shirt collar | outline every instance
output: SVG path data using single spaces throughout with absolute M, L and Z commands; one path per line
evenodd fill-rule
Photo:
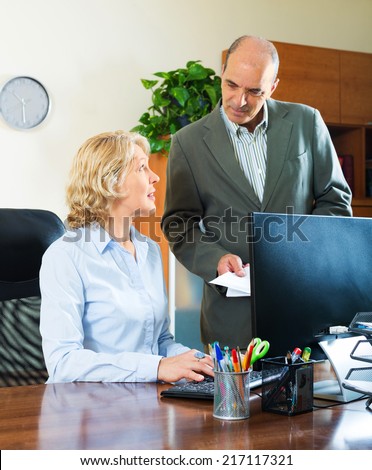
M 104 228 L 99 225 L 91 225 L 93 226 L 85 227 L 84 229 L 85 233 L 90 235 L 91 240 L 95 245 L 98 251 L 102 254 L 108 245 L 113 240 L 112 238 Z
M 92 242 L 96 247 L 101 254 L 112 239 L 107 232 L 103 228 L 97 224 L 75 228 L 67 227 L 67 231 L 63 239 L 69 242 L 76 242 L 80 241 L 87 242 Z
M 111 237 L 109 233 L 99 226 L 100 227 L 93 227 L 90 229 L 92 234 L 91 238 L 97 249 L 102 254 L 108 245 L 122 249 L 121 245 L 112 237 Z M 137 261 L 139 265 L 143 264 L 146 260 L 149 247 L 148 246 L 148 238 L 137 231 L 133 225 L 130 228 L 130 237 L 135 247 L 136 251 L 136 255 Z
M 87 226 L 80 229 L 82 237 L 86 240 L 91 240 L 94 244 L 101 255 L 109 245 L 115 246 L 117 242 L 115 240 L 105 229 L 100 226 L 101 225 L 96 224 L 96 225 Z M 148 238 L 137 231 L 134 226 L 130 226 L 130 237 L 135 246 L 137 254 L 137 258 L 140 265 L 142 263 L 146 260 L 148 251 Z
M 239 135 L 239 132 L 243 132 L 247 131 L 248 132 L 246 128 L 238 124 L 231 121 L 227 116 L 224 110 L 222 103 L 221 102 L 220 111 L 221 115 L 228 130 L 233 134 L 237 136 Z M 262 128 L 262 132 L 266 132 L 268 125 L 268 109 L 266 99 L 263 106 L 263 116 L 262 120 L 256 127 L 254 133 L 260 128 Z

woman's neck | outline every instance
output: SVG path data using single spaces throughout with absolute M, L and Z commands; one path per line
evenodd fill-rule
M 116 216 L 110 215 L 106 223 L 106 227 L 105 228 L 108 233 L 116 240 L 120 243 L 124 243 L 131 240 L 130 235 L 131 226 L 133 221 L 131 217 L 127 216 L 123 217 L 123 216 L 118 217 Z

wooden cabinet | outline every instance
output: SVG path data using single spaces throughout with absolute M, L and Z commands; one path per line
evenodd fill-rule
M 280 63 L 278 76 L 280 80 L 273 97 L 278 100 L 308 104 L 318 109 L 321 113 L 325 121 L 334 122 L 340 122 L 340 79 L 339 56 L 337 51 L 329 49 L 274 42 L 279 54 Z
M 352 155 L 353 191 L 353 212 L 355 216 L 372 217 L 372 54 L 285 43 L 273 41 L 279 53 L 280 63 L 278 75 L 280 82 L 272 98 L 279 100 L 303 103 L 318 108 L 329 129 L 335 148 L 340 156 L 347 155 Z M 223 63 L 227 51 L 222 52 Z
M 163 268 L 166 286 L 168 287 L 169 277 L 169 250 L 168 243 L 161 229 L 161 219 L 164 212 L 164 206 L 166 187 L 166 178 L 167 156 L 161 153 L 159 153 L 150 155 L 149 164 L 151 169 L 160 177 L 160 181 L 155 184 L 155 196 L 156 214 L 146 217 L 139 217 L 135 219 L 134 224 L 137 229 L 140 233 L 149 237 L 159 244 L 161 251 L 163 263 Z
M 353 162 L 353 183 L 352 187 L 353 193 L 353 216 L 372 217 L 372 127 L 360 125 L 342 124 L 335 124 L 327 123 L 331 136 L 337 152 L 340 156 L 345 155 L 351 155 Z
M 341 110 L 340 123 L 351 123 L 365 125 L 372 125 L 372 54 L 354 52 L 340 51 L 340 96 Z

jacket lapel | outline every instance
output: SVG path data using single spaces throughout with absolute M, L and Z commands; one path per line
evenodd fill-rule
M 252 187 L 246 178 L 234 154 L 233 147 L 231 143 L 225 126 L 220 113 L 220 107 L 218 104 L 209 116 L 205 123 L 207 130 L 204 136 L 205 143 L 214 157 L 217 161 L 224 172 L 228 174 L 231 179 L 235 184 L 237 189 L 241 192 L 244 197 L 249 199 L 250 204 L 252 204 L 259 210 L 261 204 Z
M 261 211 L 265 211 L 274 191 L 281 173 L 283 169 L 293 125 L 292 123 L 284 118 L 288 111 L 284 105 L 273 100 L 268 100 L 268 118 L 267 141 L 267 162 L 265 188 L 262 203 L 260 209 Z

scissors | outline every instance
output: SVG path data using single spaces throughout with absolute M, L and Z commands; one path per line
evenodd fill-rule
M 265 340 L 263 341 L 259 338 L 253 338 L 247 349 L 247 358 L 245 362 L 245 370 L 248 370 L 256 361 L 260 359 L 266 355 L 268 351 L 270 346 L 269 342 Z

